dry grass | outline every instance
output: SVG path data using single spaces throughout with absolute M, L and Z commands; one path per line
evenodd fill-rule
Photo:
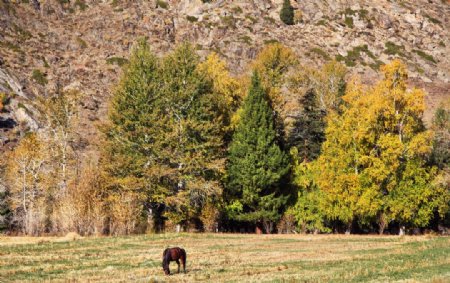
M 59 282 L 73 281 L 78 282 L 94 281 L 107 282 L 180 282 L 203 281 L 218 282 L 240 282 L 244 281 L 265 282 L 375 282 L 397 281 L 418 282 L 450 282 L 450 238 L 446 237 L 346 236 L 254 235 L 228 234 L 162 234 L 123 237 L 86 238 L 70 237 L 56 238 L 0 237 L 0 282 L 54 281 Z M 187 274 L 163 275 L 161 264 L 162 250 L 168 246 L 183 246 L 188 252 Z M 171 263 L 172 271 L 176 271 L 176 263 Z

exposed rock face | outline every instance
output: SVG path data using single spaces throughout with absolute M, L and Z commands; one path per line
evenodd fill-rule
M 10 105 L 9 119 L 26 119 L 23 112 L 32 118 L 28 112 L 17 108 L 19 102 L 26 107 L 34 97 L 46 95 L 54 90 L 57 80 L 61 85 L 77 89 L 84 93 L 86 98 L 82 106 L 81 127 L 85 140 L 94 140 L 98 132 L 93 122 L 105 118 L 108 98 L 121 70 L 114 58 L 127 58 L 131 47 L 138 37 L 148 37 L 154 51 L 160 54 L 166 52 L 182 41 L 191 41 L 203 57 L 213 50 L 226 59 L 234 73 L 245 71 L 249 61 L 253 59 L 261 47 L 270 42 L 279 41 L 295 50 L 304 64 L 317 65 L 339 54 L 344 59 L 354 48 L 367 45 L 367 52 L 360 52 L 359 57 L 351 62 L 352 73 L 361 75 L 366 82 L 372 82 L 377 76 L 376 70 L 381 63 L 399 56 L 408 63 L 412 83 L 425 88 L 429 93 L 427 100 L 429 107 L 427 118 L 442 98 L 449 97 L 449 24 L 450 4 L 440 0 L 421 0 L 413 1 L 361 0 L 291 1 L 296 11 L 301 17 L 298 24 L 291 26 L 283 25 L 279 18 L 279 11 L 283 0 L 256 0 L 242 1 L 220 0 L 204 3 L 200 0 L 132 1 L 100 1 L 96 0 L 76 1 L 64 4 L 56 0 L 45 0 L 16 4 L 0 0 L 0 90 L 17 94 Z M 39 70 L 48 83 L 32 77 L 33 70 Z M 6 81 L 10 88 L 2 90 L 2 82 Z M 39 126 L 28 120 L 30 128 Z M 6 71 L 19 79 L 6 75 Z

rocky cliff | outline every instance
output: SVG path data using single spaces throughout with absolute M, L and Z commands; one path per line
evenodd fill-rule
M 349 0 L 291 1 L 295 9 L 296 24 L 291 26 L 284 25 L 278 18 L 282 0 L 209 1 L 191 0 L 112 1 L 90 0 L 54 0 L 12 1 L 0 0 L 0 91 L 8 95 L 8 104 L 0 115 L 0 147 L 14 143 L 21 131 L 38 128 L 33 103 L 36 97 L 42 97 L 53 91 L 58 84 L 68 89 L 77 89 L 85 95 L 80 130 L 89 150 L 96 148 L 92 142 L 97 134 L 96 121 L 105 118 L 107 100 L 126 60 L 133 42 L 139 37 L 144 36 L 148 38 L 155 52 L 164 53 L 183 41 L 191 41 L 203 57 L 213 50 L 226 59 L 234 73 L 245 71 L 248 62 L 253 59 L 261 47 L 271 42 L 280 42 L 290 47 L 298 54 L 303 64 L 318 65 L 334 57 L 346 64 L 353 74 L 358 74 L 369 83 L 378 77 L 376 71 L 380 65 L 396 57 L 400 57 L 408 63 L 411 83 L 428 91 L 426 120 L 430 120 L 431 114 L 440 101 L 449 97 L 450 76 L 449 71 L 449 27 L 450 3 L 444 0 Z

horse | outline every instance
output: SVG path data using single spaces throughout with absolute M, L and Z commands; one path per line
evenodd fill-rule
M 166 275 L 170 275 L 170 271 L 169 267 L 170 261 L 176 261 L 176 262 L 178 266 L 178 273 L 180 273 L 180 258 L 182 263 L 184 273 L 186 273 L 185 264 L 186 266 L 186 257 L 187 257 L 186 253 L 184 249 L 177 247 L 173 247 L 175 248 L 166 248 L 163 253 L 163 257 L 162 266 L 164 271 Z

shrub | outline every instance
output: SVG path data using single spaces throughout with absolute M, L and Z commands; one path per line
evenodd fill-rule
M 192 16 L 188 15 L 187 17 L 186 15 L 186 19 L 190 22 L 197 22 L 198 20 L 199 19 L 194 16 Z
M 76 0 L 74 4 L 74 6 L 79 8 L 81 11 L 85 11 L 88 7 L 84 0 Z
M 78 36 L 76 40 L 79 45 L 82 49 L 87 48 L 87 43 L 81 38 L 79 37 Z
M 317 54 L 321 56 L 326 60 L 330 60 L 330 57 L 327 52 L 317 47 L 313 48 L 310 51 Z
M 280 17 L 281 21 L 287 25 L 293 25 L 294 23 L 294 10 L 290 2 L 290 0 L 284 0 L 281 11 L 280 12 Z
M 433 56 L 428 54 L 423 51 L 415 49 L 412 51 L 415 52 L 417 54 L 422 58 L 428 61 L 432 62 L 436 64 L 437 63 L 435 59 L 434 60 Z
M 45 74 L 43 73 L 38 69 L 34 69 L 32 73 L 31 77 L 34 81 L 40 85 L 45 86 L 48 82 L 48 81 Z
M 353 22 L 353 18 L 351 17 L 347 17 L 346 15 L 345 20 L 345 25 L 350 28 L 353 28 L 354 26 Z
M 398 56 L 406 57 L 405 52 L 404 54 L 405 49 L 404 47 L 400 45 L 396 45 L 395 43 L 389 41 L 385 43 L 385 49 L 384 53 L 390 55 L 400 55 Z
M 157 9 L 159 7 L 164 9 L 168 9 L 168 3 L 162 0 L 158 0 L 156 1 L 156 5 Z
M 125 58 L 119 57 L 111 57 L 107 59 L 106 60 L 107 64 L 115 64 L 121 67 L 126 64 L 128 64 L 129 61 Z

